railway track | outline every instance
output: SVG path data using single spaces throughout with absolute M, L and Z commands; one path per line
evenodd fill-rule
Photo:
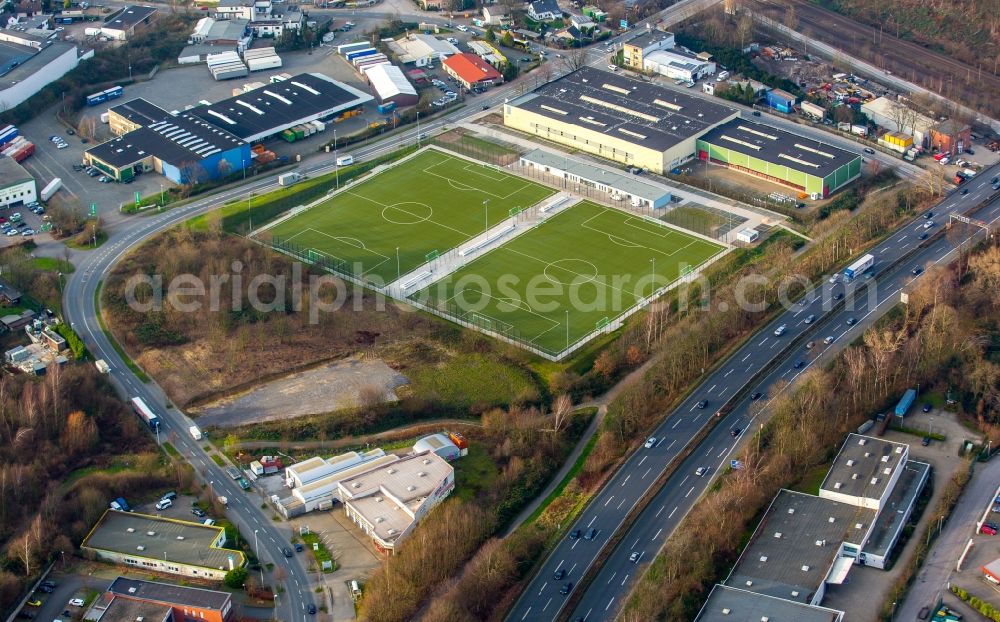
M 776 21 L 783 22 L 788 6 L 795 6 L 797 24 L 795 30 L 843 51 L 846 55 L 860 59 L 937 93 L 994 117 L 1000 114 L 1000 102 L 994 95 L 1000 92 L 1000 77 L 983 67 L 972 67 L 960 61 L 912 42 L 901 39 L 840 14 L 809 3 L 803 0 L 751 0 L 751 8 Z

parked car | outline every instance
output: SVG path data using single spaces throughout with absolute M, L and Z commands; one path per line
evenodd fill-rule
M 875 150 L 867 147 L 863 149 L 864 152 L 868 154 L 873 155 L 875 154 Z
M 928 446 L 931 442 L 931 438 L 928 436 L 924 436 L 921 442 L 922 446 Z
M 988 535 L 997 535 L 997 530 L 988 524 L 983 524 L 980 529 L 980 533 Z
M 34 614 L 28 611 L 24 610 L 18 612 L 17 617 L 25 619 L 34 619 Z
M 196 516 L 199 517 L 205 517 L 206 513 L 202 510 L 199 508 L 195 507 L 191 509 L 191 513 Z
M 925 413 L 930 413 L 932 409 L 932 405 L 929 403 L 925 403 L 923 406 L 922 411 Z
M 79 607 L 85 606 L 84 605 L 84 600 L 79 598 L 72 598 L 74 599 L 70 599 L 68 604 L 72 606 Z
M 167 499 L 160 499 L 155 505 L 156 509 L 161 511 L 168 508 L 172 507 L 173 504 L 171 500 Z

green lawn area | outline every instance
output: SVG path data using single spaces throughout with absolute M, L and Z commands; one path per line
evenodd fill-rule
M 491 458 L 488 451 L 478 443 L 470 443 L 468 455 L 455 462 L 455 488 L 454 495 L 467 501 L 475 499 L 478 493 L 492 487 L 498 473 L 498 466 Z
M 45 257 L 36 257 L 31 260 L 35 267 L 41 270 L 52 272 L 60 272 L 64 274 L 69 274 L 74 272 L 75 268 L 72 263 L 60 259 Z
M 529 207 L 554 194 L 553 190 L 487 166 L 474 163 L 431 148 L 401 164 L 385 170 L 328 200 L 269 229 L 273 243 L 310 260 L 319 260 L 338 271 L 359 275 L 375 282 L 390 282 L 424 264 L 430 252 L 445 253 L 483 232 L 488 220 L 490 227 L 508 218 L 512 209 Z
M 642 298 L 671 283 L 722 251 L 723 247 L 649 219 L 584 201 L 546 220 L 411 297 L 490 331 L 497 332 L 551 353 L 557 353 L 636 305 Z

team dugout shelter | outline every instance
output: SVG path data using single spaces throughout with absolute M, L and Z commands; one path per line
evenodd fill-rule
M 861 155 L 770 126 L 735 118 L 707 132 L 697 140 L 698 158 L 808 194 L 815 199 L 826 198 L 860 176 L 862 161 Z
M 629 166 L 638 167 L 661 174 L 694 157 L 696 153 L 696 140 L 715 127 L 737 117 L 737 111 L 727 106 L 643 81 L 590 67 L 584 67 L 530 93 L 512 100 L 504 105 L 504 123 L 509 127 Z

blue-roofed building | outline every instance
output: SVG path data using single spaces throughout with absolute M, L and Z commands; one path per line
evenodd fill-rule
M 783 113 L 791 113 L 798 101 L 797 97 L 787 92 L 780 89 L 772 89 L 766 93 L 766 101 L 767 105 Z

